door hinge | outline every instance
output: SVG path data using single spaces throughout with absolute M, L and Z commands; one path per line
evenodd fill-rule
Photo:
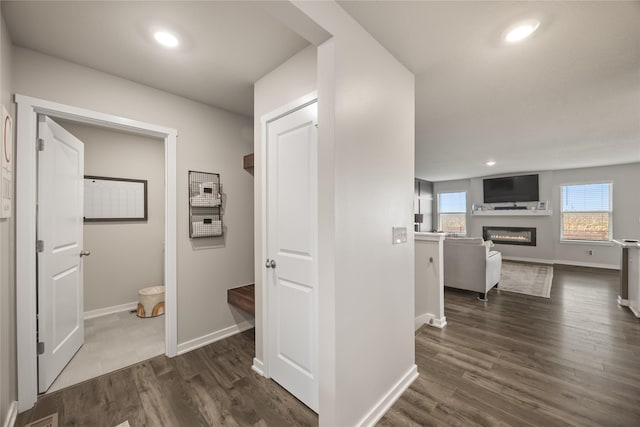
M 40 151 L 44 151 L 45 146 L 45 142 L 44 139 L 40 138 L 38 138 L 37 143 L 37 150 Z
M 45 343 L 43 342 L 38 342 L 37 345 L 37 355 L 41 355 L 44 354 L 45 350 Z
M 37 252 L 43 252 L 44 250 L 44 241 L 42 240 L 37 240 L 36 244 L 36 248 Z

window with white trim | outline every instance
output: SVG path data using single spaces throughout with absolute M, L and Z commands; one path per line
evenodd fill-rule
M 586 241 L 610 241 L 612 233 L 612 183 L 591 183 L 587 184 L 561 185 L 561 240 Z
M 452 192 L 448 193 L 438 193 L 438 230 L 451 233 L 466 235 L 466 192 Z

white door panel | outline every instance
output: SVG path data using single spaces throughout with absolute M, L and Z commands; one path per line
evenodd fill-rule
M 277 143 L 278 163 L 277 193 L 278 197 L 278 230 L 279 250 L 310 256 L 311 234 L 308 224 L 311 206 L 310 197 L 308 190 L 310 181 L 309 173 L 310 149 L 310 144 L 301 142 L 310 140 L 315 129 L 313 125 L 309 125 L 286 131 L 278 135 Z
M 37 231 L 38 239 L 45 243 L 38 255 L 38 341 L 44 344 L 44 352 L 38 356 L 38 380 L 40 392 L 45 392 L 84 342 L 83 303 L 83 280 L 80 255 L 83 239 L 83 202 L 84 148 L 82 142 L 47 117 L 40 116 L 38 132 L 39 137 L 44 143 L 44 150 L 39 152 L 38 161 L 38 218 Z
M 283 271 L 287 273 L 278 273 L 280 278 L 285 274 L 287 279 L 294 283 L 305 284 L 306 286 L 314 280 L 312 265 L 314 260 L 310 257 L 305 257 L 295 254 L 291 254 L 281 250 L 274 259 L 277 259 L 277 267 L 281 272 Z
M 281 334 L 279 338 L 279 357 L 292 366 L 309 376 L 313 377 L 313 360 L 309 336 L 313 334 L 311 313 L 308 309 L 312 303 L 313 289 L 281 278 L 279 286 L 279 306 L 289 308 L 281 313 L 278 329 Z
M 79 300 L 78 290 L 79 284 L 78 282 L 80 274 L 76 266 L 53 276 L 51 283 L 51 294 L 52 299 L 51 304 L 54 309 L 69 304 L 74 306 L 78 306 Z M 52 331 L 52 338 L 51 343 L 45 342 L 53 347 L 52 351 L 55 355 L 68 341 L 73 339 L 73 334 L 77 331 L 79 322 L 78 315 L 74 310 L 53 311 L 53 317 L 55 320 Z
M 267 277 L 269 313 L 268 351 L 270 376 L 313 410 L 318 408 L 317 279 L 317 104 L 315 102 L 267 124 L 267 250 L 269 258 L 275 260 L 275 267 L 268 270 Z

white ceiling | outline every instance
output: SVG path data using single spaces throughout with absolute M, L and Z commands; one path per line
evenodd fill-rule
M 253 116 L 253 83 L 308 45 L 306 41 L 267 14 L 263 9 L 249 2 L 187 1 L 10 1 L 2 0 L 2 12 L 14 44 L 54 56 L 214 106 L 249 116 Z M 167 28 L 177 33 L 182 38 L 183 45 L 174 51 L 162 48 L 153 41 L 151 32 L 155 28 Z
M 546 170 L 636 162 L 640 161 L 640 2 L 526 2 L 450 1 L 428 2 L 350 2 L 340 1 L 341 5 L 365 28 L 416 75 L 416 177 L 436 181 L 504 173 Z M 500 38 L 503 31 L 514 22 L 531 17 L 538 18 L 542 25 L 531 38 L 517 45 L 505 45 Z M 485 166 L 487 160 L 498 161 L 494 167 Z
M 416 75 L 416 177 L 436 181 L 504 173 L 640 162 L 640 2 L 602 2 L 374 1 L 340 1 L 343 7 Z M 253 83 L 308 44 L 305 40 L 279 23 L 253 2 L 183 1 L 106 2 L 2 1 L 2 11 L 14 44 L 39 51 L 234 112 L 253 115 Z M 507 46 L 500 41 L 501 32 L 518 19 L 537 17 L 543 22 L 532 38 L 518 45 Z M 153 26 L 165 26 L 178 32 L 186 45 L 175 51 L 163 49 L 152 43 L 150 32 Z M 490 169 L 484 163 L 492 158 L 498 163 Z

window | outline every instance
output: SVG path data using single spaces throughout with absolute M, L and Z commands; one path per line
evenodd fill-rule
M 440 231 L 466 235 L 466 192 L 454 192 L 450 193 L 438 193 L 438 228 Z
M 611 241 L 612 197 L 612 183 L 593 183 L 593 184 L 565 185 L 561 187 L 562 208 L 561 219 L 561 240 Z

